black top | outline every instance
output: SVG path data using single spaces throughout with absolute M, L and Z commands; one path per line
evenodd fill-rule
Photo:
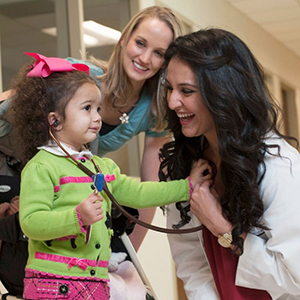
M 25 266 L 27 261 L 28 255 L 28 249 L 27 251 L 28 244 L 27 239 L 24 235 L 20 228 L 19 221 L 19 213 L 17 213 L 6 217 L 0 220 L 0 238 L 2 241 L 0 256 L 0 279 L 4 286 L 10 294 L 15 296 L 22 297 L 23 289 L 23 281 L 25 274 Z
M 102 121 L 102 126 L 100 132 L 99 131 L 100 136 L 102 136 L 106 134 L 115 129 L 118 125 L 112 125 L 106 124 L 106 123 Z

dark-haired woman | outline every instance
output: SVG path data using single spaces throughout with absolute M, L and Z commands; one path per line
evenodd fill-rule
M 295 300 L 300 298 L 300 224 L 297 215 L 300 210 L 300 156 L 297 150 L 287 143 L 277 127 L 278 111 L 265 85 L 262 69 L 245 43 L 232 33 L 219 29 L 206 29 L 178 38 L 170 46 L 165 54 L 166 66 L 166 77 L 163 85 L 167 91 L 166 101 L 161 103 L 166 113 L 170 129 L 174 136 L 174 140 L 163 147 L 161 155 L 162 160 L 160 174 L 162 180 L 177 179 L 186 177 L 194 160 L 202 158 L 210 163 L 212 179 L 195 187 L 191 203 L 178 203 L 168 207 L 168 225 L 186 228 L 204 224 L 203 230 L 193 234 L 169 236 L 172 253 L 177 267 L 177 274 L 184 282 L 185 290 L 189 300 L 229 300 L 260 299 Z

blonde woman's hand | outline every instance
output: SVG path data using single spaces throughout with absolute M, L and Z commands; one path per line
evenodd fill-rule
M 94 192 L 92 194 L 78 205 L 78 210 L 80 214 L 81 218 L 81 220 L 84 226 L 91 225 L 103 219 L 103 215 L 102 204 L 103 200 L 102 195 Z

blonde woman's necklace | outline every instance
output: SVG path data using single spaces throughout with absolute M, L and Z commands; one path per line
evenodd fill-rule
M 128 113 L 124 112 L 123 112 L 120 110 L 117 111 L 122 114 L 121 115 L 119 118 L 119 119 L 121 122 L 121 124 L 128 124 L 129 122 L 129 118 L 130 118 L 129 114 L 131 110 L 135 107 L 137 102 L 139 101 L 140 95 L 139 96 L 137 99 L 138 100 L 133 101 L 134 104 L 130 106 L 128 107 L 130 107 L 130 111 Z
M 126 124 L 124 123 L 128 124 L 129 122 L 129 118 L 130 118 L 128 114 L 119 110 L 119 113 L 123 114 L 119 117 L 119 119 L 121 122 L 121 124 Z
M 122 114 L 121 115 L 119 118 L 119 119 L 121 122 L 121 124 L 128 124 L 129 122 L 129 118 L 130 118 L 129 114 L 131 111 L 136 105 L 135 103 L 134 105 L 132 105 L 129 112 L 127 112 L 129 113 L 123 112 L 120 110 L 117 111 Z

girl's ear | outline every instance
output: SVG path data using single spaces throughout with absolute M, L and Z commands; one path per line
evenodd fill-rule
M 58 114 L 54 112 L 50 112 L 48 116 L 48 122 L 51 128 L 55 129 L 56 130 L 60 130 L 62 127 Z

